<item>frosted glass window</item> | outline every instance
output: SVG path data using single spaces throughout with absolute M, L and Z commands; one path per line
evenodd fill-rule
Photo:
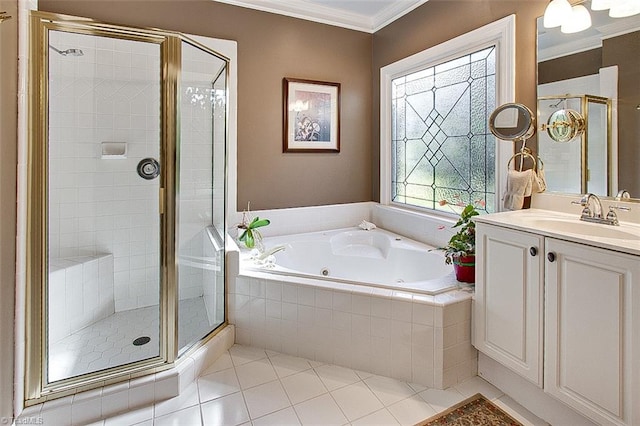
M 481 211 L 492 212 L 496 210 L 496 187 L 495 174 L 496 152 L 495 139 L 488 129 L 488 119 L 495 106 L 496 82 L 495 45 L 487 48 L 395 78 L 392 82 L 391 136 L 392 140 L 392 183 L 391 200 L 396 203 L 437 210 L 452 212 L 442 201 L 458 204 L 474 203 Z

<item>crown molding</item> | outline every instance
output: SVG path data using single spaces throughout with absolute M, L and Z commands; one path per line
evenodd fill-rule
M 373 17 L 324 6 L 302 0 L 213 0 L 218 2 L 287 16 L 345 28 L 369 33 L 373 33 L 423 4 L 429 0 L 404 0 L 395 2 L 381 11 Z
M 622 19 L 618 18 L 614 18 L 613 22 L 603 25 L 594 27 L 602 34 L 602 38 L 606 39 L 615 37 L 639 30 L 639 24 L 637 20 Z
M 407 14 L 428 1 L 429 0 L 405 0 L 403 1 L 397 1 L 381 11 L 373 18 L 373 27 L 371 33 L 376 32 L 403 16 Z
M 600 35 L 594 35 L 589 37 L 585 37 L 580 39 L 558 45 L 555 45 L 545 49 L 538 49 L 538 56 L 537 61 L 541 62 L 550 60 L 602 47 L 602 41 Z

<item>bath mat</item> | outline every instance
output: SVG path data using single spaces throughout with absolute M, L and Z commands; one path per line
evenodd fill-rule
M 441 425 L 458 426 L 466 425 L 491 426 L 524 426 L 520 422 L 516 420 L 478 393 L 471 397 L 428 419 L 415 425 L 418 426 L 437 426 Z

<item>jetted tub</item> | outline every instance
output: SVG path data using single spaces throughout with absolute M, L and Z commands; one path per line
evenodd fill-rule
M 348 228 L 335 230 L 265 238 L 263 244 L 267 253 L 281 246 L 285 249 L 274 253 L 275 263 L 271 263 L 274 259 L 256 259 L 246 252 L 243 257 L 242 267 L 267 273 L 386 288 L 394 290 L 404 290 L 431 295 L 439 294 L 458 287 L 459 283 L 455 279 L 452 266 L 445 264 L 443 254 L 432 247 L 378 228 L 368 231 L 357 228 Z

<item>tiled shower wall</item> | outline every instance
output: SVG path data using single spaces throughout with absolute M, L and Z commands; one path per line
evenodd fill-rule
M 115 310 L 119 311 L 157 304 L 159 292 L 159 248 L 158 179 L 147 181 L 138 176 L 135 168 L 141 159 L 147 157 L 159 158 L 160 122 L 159 45 L 52 31 L 50 35 L 50 44 L 60 50 L 82 49 L 84 56 L 61 56 L 50 49 L 50 115 L 49 252 L 52 259 L 111 253 L 114 259 L 114 284 Z M 115 142 L 127 143 L 126 159 L 101 159 L 101 142 Z
M 62 56 L 50 50 L 50 257 L 54 259 L 113 253 L 115 309 L 119 311 L 158 304 L 159 291 L 159 260 L 158 179 L 147 181 L 137 175 L 137 163 L 146 156 L 159 159 L 160 125 L 159 45 L 58 32 L 51 32 L 50 44 L 60 50 L 82 49 L 84 56 Z M 204 259 L 202 232 L 212 223 L 223 230 L 226 115 L 225 94 L 226 73 L 216 80 L 218 90 L 212 90 L 212 82 L 223 69 L 224 61 L 185 43 L 183 47 L 183 66 L 181 83 L 178 215 L 179 219 L 179 252 L 192 258 L 186 267 L 179 261 L 180 299 L 202 297 L 214 283 L 208 276 L 207 265 L 194 265 L 193 256 Z M 102 159 L 101 142 L 124 142 L 127 146 L 126 158 Z M 215 94 L 216 109 L 212 109 L 210 94 Z M 215 306 L 209 306 L 208 311 L 215 312 Z

